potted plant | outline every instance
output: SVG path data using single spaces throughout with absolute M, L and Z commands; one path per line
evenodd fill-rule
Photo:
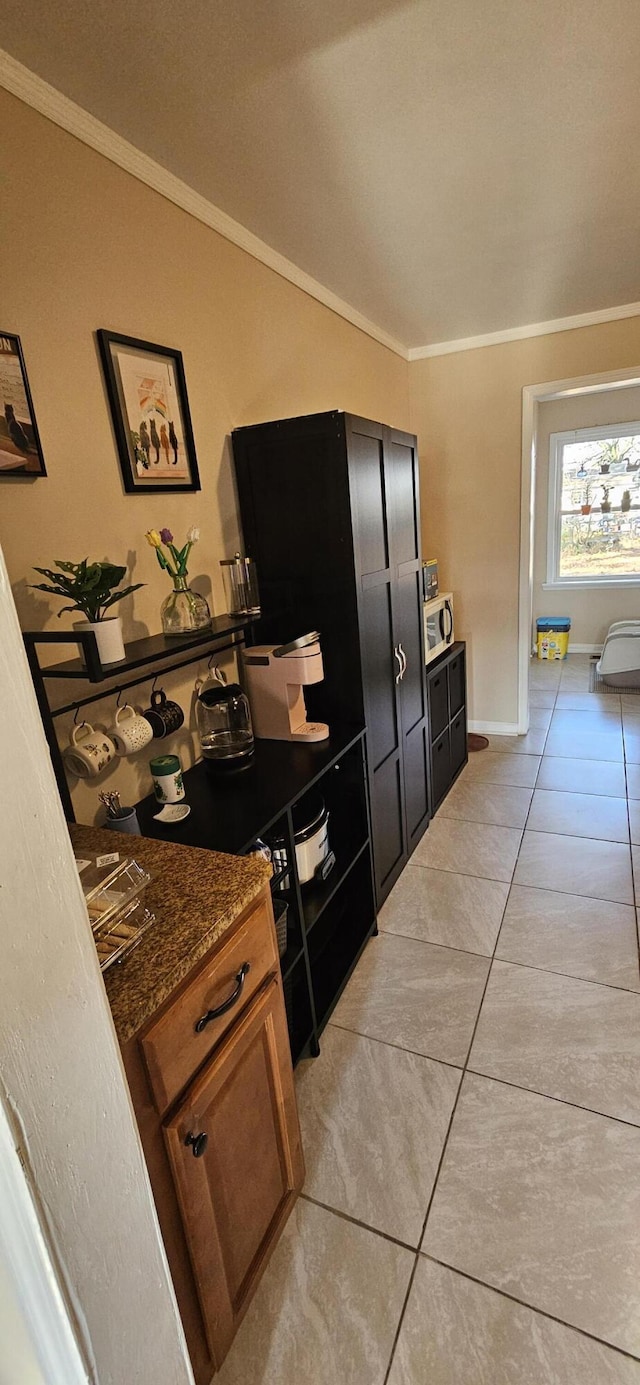
M 611 510 L 611 504 L 609 500 L 610 487 L 602 485 L 602 489 L 601 514 L 609 513 Z
M 593 484 L 593 481 L 589 481 L 585 486 L 583 494 L 584 498 L 581 504 L 581 514 L 584 516 L 588 516 L 591 512 L 591 492 Z
M 106 612 L 116 603 L 137 590 L 144 584 L 138 583 L 116 591 L 126 572 L 126 568 L 106 562 L 89 562 L 85 559 L 77 563 L 56 560 L 55 565 L 59 572 L 38 567 L 34 570 L 49 579 L 47 583 L 33 584 L 34 588 L 65 598 L 69 603 L 58 612 L 58 617 L 67 611 L 80 611 L 86 619 L 75 623 L 74 628 L 79 631 L 90 630 L 96 635 L 100 662 L 104 665 L 121 661 L 126 657 L 122 636 L 122 622 L 119 616 L 107 616 Z
M 629 490 L 624 490 L 621 501 L 621 511 L 626 512 L 630 510 L 631 504 L 631 498 Z
M 627 463 L 628 469 L 628 458 L 633 446 L 633 439 L 609 439 L 602 443 L 595 459 L 599 463 L 600 474 L 608 474 L 612 465 L 617 466 Z

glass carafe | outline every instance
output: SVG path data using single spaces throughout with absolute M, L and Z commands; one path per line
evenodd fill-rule
M 238 684 L 227 684 L 223 671 L 216 668 L 209 679 L 198 687 L 196 703 L 196 720 L 203 758 L 212 769 L 240 769 L 250 764 L 254 749 L 254 740 L 249 703 L 245 694 Z

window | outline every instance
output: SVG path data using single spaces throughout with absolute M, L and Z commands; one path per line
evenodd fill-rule
M 640 421 L 551 434 L 550 446 L 547 563 L 547 583 L 554 585 L 619 585 L 640 583 Z

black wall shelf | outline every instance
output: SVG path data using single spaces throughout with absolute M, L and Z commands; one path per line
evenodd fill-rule
M 213 618 L 209 629 L 188 637 L 167 639 L 163 635 L 149 636 L 127 643 L 125 660 L 103 666 L 100 662 L 95 634 L 91 631 L 73 632 L 41 631 L 23 632 L 23 639 L 62 804 L 68 821 L 75 821 L 73 806 L 54 723 L 56 718 L 96 702 L 116 691 L 123 692 L 150 680 L 156 674 L 172 672 L 199 661 L 208 654 L 217 655 L 244 643 L 247 632 L 252 640 L 252 622 L 225 615 Z M 103 685 L 101 690 L 83 694 L 62 705 L 51 706 L 46 683 L 53 679 L 76 680 L 92 686 Z M 44 666 L 40 662 L 39 647 L 48 645 L 81 646 L 84 657 Z

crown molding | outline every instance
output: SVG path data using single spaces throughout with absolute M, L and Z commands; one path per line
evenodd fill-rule
M 96 151 L 241 249 L 360 330 L 405 360 L 409 358 L 406 346 L 372 322 L 344 300 L 302 270 L 181 180 L 14 58 L 0 48 L 0 86 Z
M 407 354 L 409 362 L 422 359 L 487 347 L 565 331 L 573 330 L 632 317 L 640 316 L 640 302 L 636 302 L 577 315 L 503 330 L 491 333 L 418 347 L 410 348 Z

